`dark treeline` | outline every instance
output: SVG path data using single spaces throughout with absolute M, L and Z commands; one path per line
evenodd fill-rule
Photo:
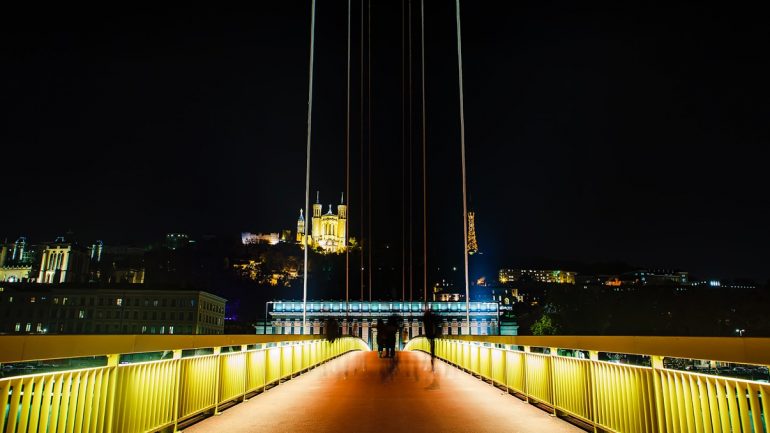
M 622 290 L 606 287 L 595 287 L 581 288 L 571 285 L 554 285 L 542 294 L 542 301 L 535 306 L 523 303 L 515 307 L 520 333 L 572 335 L 670 335 L 693 336 L 734 336 L 740 333 L 744 336 L 770 336 L 770 315 L 766 314 L 770 306 L 770 290 L 766 287 L 747 289 L 657 287 L 642 287 Z

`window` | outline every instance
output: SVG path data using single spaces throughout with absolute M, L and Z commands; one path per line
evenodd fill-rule
M 33 296 L 29 298 L 29 302 L 31 303 L 35 303 L 36 301 L 36 297 Z
M 26 323 L 25 330 L 25 332 L 30 332 L 31 328 L 31 323 Z
M 66 298 L 65 296 L 62 300 L 62 305 L 66 305 L 68 300 L 67 296 Z
M 8 299 L 9 299 L 9 303 L 13 303 L 13 296 L 9 296 Z
M 142 326 L 141 331 L 142 334 L 146 333 L 147 329 L 147 326 Z
M 78 313 L 78 318 L 82 319 L 85 318 L 86 314 L 85 315 L 85 310 L 79 310 Z
M 123 304 L 123 299 L 121 298 L 117 298 L 116 301 L 116 305 L 118 306 L 122 306 Z
M 174 326 L 169 326 L 169 334 L 174 334 Z
M 17 322 L 15 325 L 15 329 L 14 327 L 15 332 L 19 332 L 20 330 L 21 324 Z
M 160 302 L 156 299 L 154 300 L 153 301 L 153 305 L 154 307 L 158 307 L 159 303 Z
M 57 297 L 56 296 L 53 300 L 53 304 L 58 305 L 59 303 L 59 298 Z

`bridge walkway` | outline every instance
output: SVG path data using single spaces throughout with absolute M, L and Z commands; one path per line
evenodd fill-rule
M 445 432 L 582 432 L 582 430 L 438 360 L 432 372 L 429 355 L 419 352 L 399 352 L 395 360 L 378 358 L 376 352 L 352 352 L 256 396 L 223 412 L 184 429 L 185 433 L 219 432 L 224 433 L 268 432 L 280 433 L 333 432 Z

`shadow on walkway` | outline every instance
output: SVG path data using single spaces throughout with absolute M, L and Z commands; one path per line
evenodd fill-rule
M 545 412 L 442 362 L 436 362 L 435 371 L 431 371 L 430 356 L 419 352 L 398 352 L 395 358 L 378 358 L 376 352 L 354 352 L 332 361 L 225 411 L 221 415 L 209 418 L 185 429 L 186 433 L 218 432 L 231 433 L 254 432 L 333 432 L 348 431 L 386 433 L 393 432 L 583 432 L 579 428 L 551 416 Z

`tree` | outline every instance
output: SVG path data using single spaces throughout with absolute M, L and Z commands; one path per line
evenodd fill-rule
M 548 313 L 544 313 L 531 327 L 531 331 L 533 335 L 555 335 L 558 333 L 559 329 L 558 325 L 554 323 L 553 319 L 551 317 Z

